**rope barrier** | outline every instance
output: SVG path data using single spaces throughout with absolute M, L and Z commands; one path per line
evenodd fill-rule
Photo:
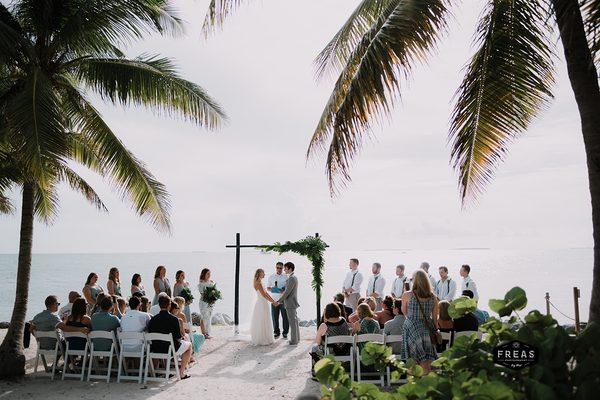
M 577 321 L 573 318 L 568 316 L 561 311 L 548 299 L 548 303 L 558 312 L 563 316 L 568 319 L 572 320 L 573 321 Z

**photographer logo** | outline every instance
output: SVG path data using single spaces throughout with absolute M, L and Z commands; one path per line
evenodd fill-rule
M 538 359 L 538 349 L 533 346 L 517 340 L 516 340 L 495 347 L 493 351 L 493 359 L 495 363 L 511 369 L 517 370 L 536 363 Z

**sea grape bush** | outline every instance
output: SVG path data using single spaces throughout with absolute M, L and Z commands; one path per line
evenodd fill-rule
M 527 305 L 526 293 L 517 286 L 506 293 L 504 299 L 494 299 L 489 302 L 490 309 L 498 314 L 479 327 L 485 337 L 481 342 L 474 337 L 459 336 L 452 346 L 441 354 L 440 358 L 433 363 L 433 372 L 425 377 L 419 365 L 410 360 L 405 363 L 393 359 L 390 348 L 376 343 L 367 343 L 361 355 L 362 362 L 383 371 L 389 364 L 394 380 L 404 376 L 408 382 L 398 387 L 383 389 L 371 384 L 352 382 L 342 365 L 330 358 L 324 358 L 315 365 L 316 376 L 320 383 L 323 398 L 334 400 L 361 399 L 394 400 L 441 399 L 554 400 L 570 399 L 577 400 L 597 399 L 600 386 L 600 325 L 591 322 L 579 336 L 572 336 L 549 315 L 544 315 L 535 309 L 522 318 L 517 313 Z M 537 347 L 539 356 L 538 363 L 519 370 L 513 370 L 493 363 L 493 347 L 514 340 L 519 340 Z M 453 308 L 453 315 L 459 316 L 472 310 L 475 305 L 458 298 Z

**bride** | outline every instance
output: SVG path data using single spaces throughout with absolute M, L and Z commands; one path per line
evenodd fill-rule
M 253 286 L 256 292 L 256 300 L 251 319 L 250 334 L 251 332 L 251 341 L 253 345 L 269 345 L 274 343 L 273 324 L 271 316 L 271 310 L 270 303 L 275 303 L 271 296 L 267 293 L 262 283 L 262 279 L 265 277 L 265 273 L 263 269 L 257 269 L 254 276 Z

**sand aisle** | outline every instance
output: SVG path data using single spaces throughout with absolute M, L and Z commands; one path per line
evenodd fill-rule
M 263 347 L 255 347 L 246 342 L 229 342 L 225 339 L 231 335 L 232 329 L 228 327 L 214 327 L 214 339 L 207 341 L 196 364 L 189 371 L 191 378 L 186 380 L 167 384 L 150 383 L 146 386 L 132 382 L 112 383 L 51 380 L 45 377 L 33 378 L 29 376 L 19 382 L 0 382 L 0 400 L 11 399 L 55 399 L 68 400 L 83 399 L 94 400 L 129 399 L 164 399 L 173 400 L 196 399 L 294 399 L 301 395 L 319 395 L 318 384 L 310 379 L 310 358 L 307 353 L 314 338 L 314 328 L 301 328 L 302 340 L 298 346 L 289 346 L 286 341 L 279 339 L 273 346 Z M 33 360 L 35 353 L 35 339 L 27 350 L 28 373 L 32 371 Z M 5 335 L 6 330 L 0 330 L 0 339 Z

